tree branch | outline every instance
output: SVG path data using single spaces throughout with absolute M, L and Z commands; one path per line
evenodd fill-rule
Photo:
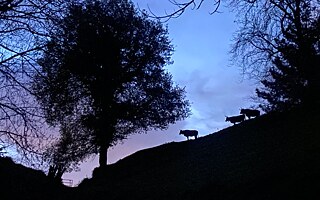
M 177 9 L 170 13 L 167 13 L 166 11 L 165 15 L 161 16 L 156 15 L 148 5 L 148 9 L 151 14 L 150 17 L 162 20 L 166 21 L 165 22 L 173 18 L 177 18 L 181 16 L 186 10 L 187 8 L 191 7 L 192 10 L 196 10 L 200 9 L 202 5 L 205 0 L 200 0 L 200 2 L 196 2 L 196 0 L 192 0 L 182 3 L 181 3 L 176 0 L 168 0 L 170 3 L 176 7 L 177 7 Z M 218 12 L 218 8 L 220 7 L 221 0 L 214 0 L 213 2 L 214 8 L 212 12 L 210 12 L 210 14 L 214 14 L 214 13 Z

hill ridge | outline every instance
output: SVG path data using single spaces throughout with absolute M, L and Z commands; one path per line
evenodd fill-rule
M 111 165 L 106 169 L 95 169 L 92 179 L 83 181 L 80 185 L 81 189 L 97 187 L 99 192 L 108 196 L 112 199 L 122 198 L 126 194 L 139 199 L 177 199 L 181 198 L 188 199 L 191 194 L 196 194 L 200 191 L 206 191 L 216 197 L 211 190 L 223 197 L 222 199 L 243 196 L 249 197 L 245 194 L 254 189 L 259 192 L 251 193 L 252 198 L 264 193 L 264 185 L 272 192 L 277 193 L 277 182 L 285 184 L 289 188 L 302 187 L 309 188 L 300 184 L 292 185 L 293 180 L 315 180 L 311 177 L 320 177 L 318 170 L 320 154 L 318 129 L 315 122 L 320 119 L 318 113 L 309 114 L 302 111 L 293 111 L 286 113 L 264 115 L 227 128 L 206 136 L 194 140 L 179 142 L 174 142 L 139 151 Z M 154 192 L 160 189 L 159 196 L 154 197 Z
M 0 158 L 0 176 L 5 185 L 1 189 L 1 196 L 5 199 L 105 199 L 115 200 L 120 199 L 158 200 L 162 199 L 171 200 L 181 199 L 185 200 L 198 199 L 219 199 L 223 200 L 254 199 L 264 200 L 269 199 L 315 199 L 311 197 L 320 196 L 320 143 L 319 124 L 320 114 L 315 111 L 297 110 L 285 113 L 275 113 L 261 116 L 193 140 L 180 142 L 171 142 L 147 149 L 140 150 L 103 169 L 95 168 L 92 178 L 83 180 L 77 188 L 65 188 L 50 182 L 43 172 L 30 169 L 15 163 L 8 158 Z

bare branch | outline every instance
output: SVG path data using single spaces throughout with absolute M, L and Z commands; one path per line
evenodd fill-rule
M 166 22 L 171 19 L 173 18 L 177 18 L 179 17 L 189 8 L 192 10 L 196 10 L 200 9 L 203 4 L 205 0 L 195 1 L 197 0 L 190 0 L 186 2 L 180 2 L 176 0 L 168 0 L 172 5 L 176 7 L 176 9 L 171 12 L 166 12 L 164 15 L 160 16 L 159 16 L 153 12 L 149 5 L 148 6 L 148 11 L 149 11 L 151 15 L 150 16 L 151 18 L 155 18 L 160 20 L 164 20 Z M 214 14 L 214 13 L 218 12 L 218 8 L 220 7 L 221 0 L 212 0 L 213 2 L 213 11 L 210 12 L 210 14 Z
M 64 6 L 74 0 L 63 1 L 61 0 L 5 0 L 0 2 L 0 147 L 15 147 L 14 151 L 20 152 L 25 158 L 39 154 L 40 146 L 42 145 L 40 141 L 46 139 L 43 128 L 44 127 L 44 119 L 38 104 L 35 99 L 30 89 L 31 81 L 31 77 L 39 72 L 38 70 L 37 61 L 46 42 L 49 38 L 50 32 L 56 23 L 54 20 L 59 19 L 63 14 Z

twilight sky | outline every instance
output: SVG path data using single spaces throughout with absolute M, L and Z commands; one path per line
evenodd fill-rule
M 212 1 L 207 0 L 199 10 L 194 10 L 188 9 L 181 17 L 168 21 L 169 35 L 175 48 L 173 57 L 174 64 L 166 67 L 172 75 L 175 83 L 182 87 L 186 86 L 187 97 L 192 104 L 191 106 L 192 114 L 188 119 L 169 126 L 168 130 L 162 131 L 154 131 L 141 135 L 134 135 L 108 151 L 108 163 L 113 163 L 124 157 L 133 153 L 139 150 L 156 146 L 173 141 L 177 142 L 186 140 L 186 138 L 178 134 L 180 129 L 198 129 L 200 136 L 204 136 L 231 125 L 230 123 L 225 122 L 225 116 L 238 115 L 241 107 L 243 108 L 255 105 L 250 98 L 254 93 L 256 87 L 253 81 L 249 81 L 244 79 L 241 74 L 241 69 L 235 66 L 231 66 L 229 50 L 232 42 L 232 37 L 238 26 L 234 23 L 235 14 L 228 12 L 228 8 L 220 7 L 221 13 L 209 14 L 213 9 Z M 85 163 L 81 165 L 81 171 L 69 173 L 63 176 L 64 179 L 72 179 L 75 186 L 84 178 L 90 177 L 94 168 L 98 166 L 98 157 L 96 156 Z M 141 9 L 149 7 L 154 13 L 162 15 L 173 10 L 173 6 L 165 0 L 133 0 Z

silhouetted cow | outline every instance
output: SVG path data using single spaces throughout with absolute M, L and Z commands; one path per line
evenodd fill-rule
M 259 110 L 251 109 L 241 109 L 240 112 L 240 114 L 244 114 L 245 115 L 250 119 L 252 117 L 256 117 L 260 116 L 260 112 Z
M 195 137 L 193 138 L 197 139 L 198 133 L 198 131 L 196 130 L 180 130 L 180 134 L 179 132 L 180 136 L 182 134 L 187 137 L 188 141 L 189 139 L 189 137 Z
M 239 123 L 244 121 L 245 119 L 245 115 L 242 114 L 242 115 L 228 117 L 227 116 L 225 121 L 227 122 L 228 121 L 234 124 L 238 122 Z

